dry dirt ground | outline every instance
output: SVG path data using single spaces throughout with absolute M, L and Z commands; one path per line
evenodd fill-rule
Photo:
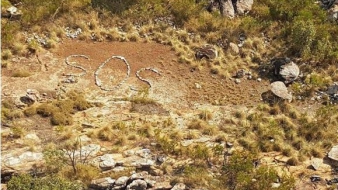
M 261 103 L 261 94 L 269 89 L 269 81 L 243 80 L 240 84 L 236 84 L 234 80 L 211 74 L 208 68 L 197 70 L 192 69 L 190 65 L 179 63 L 174 51 L 169 46 L 148 42 L 102 42 L 98 43 L 73 40 L 64 40 L 58 47 L 51 52 L 37 53 L 38 57 L 24 58 L 14 58 L 8 68 L 2 69 L 2 99 L 11 97 L 16 99 L 26 94 L 26 89 L 36 89 L 41 93 L 46 93 L 48 98 L 55 98 L 59 93 L 73 89 L 84 91 L 88 100 L 103 103 L 103 107 L 96 107 L 76 114 L 74 126 L 89 123 L 96 126 L 101 126 L 113 121 L 130 120 L 141 117 L 155 120 L 162 114 L 174 118 L 178 128 L 184 128 L 186 124 L 183 118 L 194 117 L 202 110 L 210 110 L 214 116 L 213 123 L 218 124 L 222 123 L 222 118 L 228 115 L 230 111 L 242 109 L 248 111 L 253 106 Z M 113 55 L 124 56 L 131 68 L 130 76 L 122 86 L 113 91 L 103 91 L 95 85 L 94 74 L 99 65 Z M 162 106 L 139 108 L 139 113 L 130 113 L 130 103 L 121 99 L 137 96 L 139 92 L 134 90 L 148 88 L 148 84 L 139 80 L 135 74 L 139 69 L 148 67 L 154 68 L 161 73 L 161 76 L 149 71 L 144 71 L 139 74 L 153 83 L 148 96 Z M 103 85 L 108 88 L 116 86 L 126 75 L 127 67 L 121 60 L 113 59 L 107 63 L 100 75 Z M 50 125 L 48 120 L 37 116 L 21 119 L 26 125 L 27 129 L 35 131 L 44 143 L 56 138 L 57 134 Z M 80 57 L 69 59 L 87 70 L 86 75 L 77 78 L 79 82 L 70 84 L 62 83 L 66 74 L 78 74 L 82 71 L 66 64 L 65 57 L 75 54 L 88 56 L 89 60 Z M 32 75 L 24 78 L 12 77 L 12 74 L 19 70 L 29 71 Z M 6 152 L 11 150 L 12 145 L 2 138 L 2 151 Z

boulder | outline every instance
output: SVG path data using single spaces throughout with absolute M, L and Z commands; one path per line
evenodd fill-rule
M 237 10 L 235 10 L 236 12 L 236 14 L 241 15 L 247 14 L 252 8 L 253 4 L 253 0 L 236 0 L 237 4 L 236 3 Z
M 150 149 L 142 149 L 138 150 L 134 153 L 137 155 L 143 158 L 149 158 L 147 157 L 151 156 L 151 153 Z
M 125 187 L 127 183 L 127 182 L 129 179 L 129 177 L 125 176 L 121 176 L 123 177 L 119 177 L 115 182 L 115 186 L 120 186 Z
M 196 59 L 200 59 L 199 60 L 203 58 L 210 59 L 215 59 L 218 55 L 217 50 L 213 47 L 215 46 L 207 44 L 203 46 L 199 48 L 198 47 L 195 53 L 195 54 Z
M 207 9 L 210 13 L 211 12 L 215 10 L 219 10 L 222 16 L 226 16 L 230 18 L 234 18 L 237 15 L 243 15 L 249 12 L 252 8 L 253 4 L 253 0 L 210 0 Z
M 18 9 L 17 7 L 13 6 L 9 7 L 6 11 L 8 12 L 4 14 L 3 13 L 2 17 L 9 18 L 11 20 L 19 20 L 21 18 L 22 14 L 23 13 L 19 10 Z
M 143 180 L 139 179 L 138 179 L 136 180 L 135 180 L 127 186 L 126 190 L 146 190 L 147 186 L 147 182 Z
M 274 66 L 274 74 L 284 80 L 286 84 L 290 83 L 297 79 L 300 73 L 299 67 L 293 62 L 288 58 L 275 58 L 271 60 L 271 62 Z
M 333 160 L 336 161 L 338 161 L 338 145 L 337 145 L 333 147 L 332 147 L 328 154 L 328 157 Z
M 280 81 L 276 81 L 276 82 L 271 83 L 271 92 L 278 97 L 282 98 L 283 99 L 289 100 L 290 103 L 292 100 L 292 95 L 289 93 L 287 88 L 284 83 Z
M 327 91 L 326 92 L 333 101 L 338 101 L 338 84 L 334 84 L 330 86 L 329 86 Z
M 116 163 L 113 158 L 113 155 L 111 154 L 106 154 L 100 157 L 101 162 L 99 163 L 99 167 L 103 170 L 107 170 L 111 169 L 115 167 Z
M 234 43 L 230 42 L 229 45 L 230 50 L 232 54 L 237 55 L 239 54 L 239 50 L 238 46 Z
M 186 189 L 186 185 L 182 183 L 178 183 L 174 185 L 174 187 L 170 190 L 185 190 Z
M 88 186 L 91 188 L 95 190 L 104 190 L 111 189 L 113 186 L 115 182 L 115 180 L 110 177 L 105 177 L 107 178 L 103 178 L 92 180 L 90 185 Z

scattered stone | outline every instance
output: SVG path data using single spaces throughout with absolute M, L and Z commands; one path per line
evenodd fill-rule
M 156 161 L 160 164 L 164 163 L 166 159 L 166 156 L 162 155 L 160 155 L 156 157 Z
M 336 161 L 338 161 L 338 145 L 336 145 L 332 147 L 328 154 L 328 157 L 333 160 Z
M 271 183 L 271 188 L 279 188 L 281 184 L 279 183 Z
M 99 164 L 99 166 L 102 170 L 106 171 L 104 170 L 109 170 L 115 167 L 116 163 L 113 158 L 113 155 L 111 154 L 106 154 L 100 157 L 101 161 Z
M 210 0 L 207 9 L 210 13 L 211 12 L 215 10 L 219 10 L 222 16 L 227 16 L 225 17 L 233 18 L 237 15 L 242 15 L 246 14 L 252 9 L 253 1 L 254 0 L 243 0 L 239 1 L 217 0 Z
M 186 189 L 186 185 L 182 183 L 178 183 L 174 185 L 174 187 L 170 190 L 185 190 Z
M 338 183 L 338 178 L 333 178 L 335 179 L 328 180 L 327 183 L 329 185 L 331 185 L 335 183 Z
M 338 84 L 334 84 L 330 86 L 329 86 L 327 91 L 326 92 L 332 101 L 337 101 L 338 103 Z
M 138 150 L 134 153 L 137 155 L 143 158 L 149 158 L 147 157 L 151 156 L 151 152 L 150 149 L 140 149 L 142 150 Z
M 299 67 L 293 62 L 288 58 L 275 58 L 271 60 L 271 62 L 274 66 L 274 73 L 275 75 L 280 77 L 283 79 L 284 79 L 286 84 L 290 83 L 297 79 L 300 73 Z
M 292 100 L 292 95 L 289 93 L 287 88 L 284 83 L 280 81 L 276 81 L 276 82 L 271 83 L 271 92 L 275 95 L 283 99 L 289 100 L 290 103 Z
M 125 167 L 122 166 L 118 166 L 114 168 L 111 170 L 115 172 L 120 172 L 125 170 Z
M 197 89 L 201 89 L 201 85 L 199 83 L 195 83 L 196 90 Z
M 9 18 L 11 20 L 19 20 L 21 18 L 22 14 L 22 12 L 18 10 L 18 8 L 14 6 L 9 7 L 6 11 L 7 11 L 7 15 L 6 13 L 1 15 L 2 17 Z
M 234 55 L 238 55 L 239 54 L 239 50 L 238 46 L 234 43 L 230 42 L 229 45 L 229 49 L 230 47 L 231 53 L 233 53 Z
M 239 79 L 235 79 L 235 83 L 237 84 L 241 83 L 241 80 Z
M 28 95 L 20 97 L 20 101 L 23 103 L 28 105 L 29 106 L 35 103 L 36 101 L 36 100 L 33 96 Z
M 139 173 L 135 173 L 130 176 L 129 180 L 134 181 L 132 180 L 143 179 L 141 180 L 147 179 L 145 178 L 149 175 L 147 171 L 143 171 Z
M 263 80 L 261 78 L 257 78 L 257 81 L 260 82 Z
M 91 141 L 91 137 L 90 139 L 87 135 L 82 135 L 79 137 L 81 142 L 90 142 Z M 102 148 L 101 149 L 102 151 Z
M 24 138 L 30 140 L 32 140 L 39 143 L 40 142 L 41 142 L 40 138 L 34 133 L 29 133 L 31 134 L 27 134 Z
M 245 76 L 246 72 L 244 69 L 241 69 L 236 72 L 236 76 L 234 77 L 239 78 L 243 78 Z
M 138 179 L 136 180 L 135 180 L 127 186 L 126 190 L 146 190 L 147 186 L 147 182 L 143 180 L 139 179 Z
M 81 126 L 87 128 L 96 128 L 93 124 L 89 123 L 82 123 Z
M 227 142 L 226 143 L 226 147 L 228 148 L 232 148 L 233 147 L 233 143 Z
M 155 180 L 145 179 L 145 181 L 146 181 L 148 186 L 150 187 L 154 187 L 156 183 L 156 181 Z
M 78 37 L 82 32 L 82 29 L 81 28 L 77 28 L 75 31 L 68 27 L 65 28 L 66 36 L 73 39 Z
M 185 141 L 181 141 L 181 145 L 185 147 L 189 146 L 190 145 L 195 141 L 192 140 L 183 140 Z
M 318 170 L 323 162 L 322 159 L 316 158 L 314 158 L 311 162 L 311 166 L 312 166 L 314 170 Z
M 236 1 L 237 5 L 236 4 L 237 10 L 235 9 L 236 14 L 243 15 L 247 14 L 252 8 L 253 2 L 253 0 L 239 0 L 241 1 Z
M 171 190 L 172 188 L 172 187 L 169 182 L 158 182 L 154 185 L 153 190 Z
M 130 177 L 125 176 L 121 176 L 123 177 L 119 177 L 115 182 L 115 185 L 118 186 L 120 186 L 125 187 L 127 182 L 129 178 Z
M 115 182 L 115 180 L 110 177 L 105 177 L 107 178 L 103 178 L 92 180 L 90 185 L 89 186 L 89 187 L 94 189 L 97 190 L 104 190 L 111 189 L 113 186 Z
M 320 176 L 316 175 L 312 175 L 310 178 L 311 182 L 316 182 L 321 180 Z
M 200 59 L 199 60 L 203 58 L 209 59 L 213 59 L 217 58 L 218 54 L 217 50 L 215 49 L 213 45 L 205 44 L 205 45 L 201 47 L 196 50 L 195 55 L 196 59 Z

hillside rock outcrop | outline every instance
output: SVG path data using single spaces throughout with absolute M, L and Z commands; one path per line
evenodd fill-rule
M 252 9 L 253 1 L 253 0 L 210 0 L 207 9 L 210 13 L 211 12 L 215 10 L 219 10 L 221 14 L 221 15 L 226 16 L 232 18 L 236 16 L 237 15 L 243 15 L 247 13 Z

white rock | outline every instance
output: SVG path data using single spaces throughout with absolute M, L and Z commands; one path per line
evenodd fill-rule
M 195 83 L 196 90 L 197 89 L 201 89 L 202 88 L 200 84 L 199 83 Z
M 125 176 L 123 176 L 119 178 L 115 181 L 115 185 L 118 186 L 125 186 L 129 178 L 130 177 Z
M 328 157 L 333 160 L 338 161 L 338 145 L 337 145 L 333 147 L 332 148 L 328 154 Z
M 34 133 L 29 133 L 31 134 L 27 134 L 24 138 L 30 140 L 32 140 L 36 142 L 41 142 L 40 138 Z

